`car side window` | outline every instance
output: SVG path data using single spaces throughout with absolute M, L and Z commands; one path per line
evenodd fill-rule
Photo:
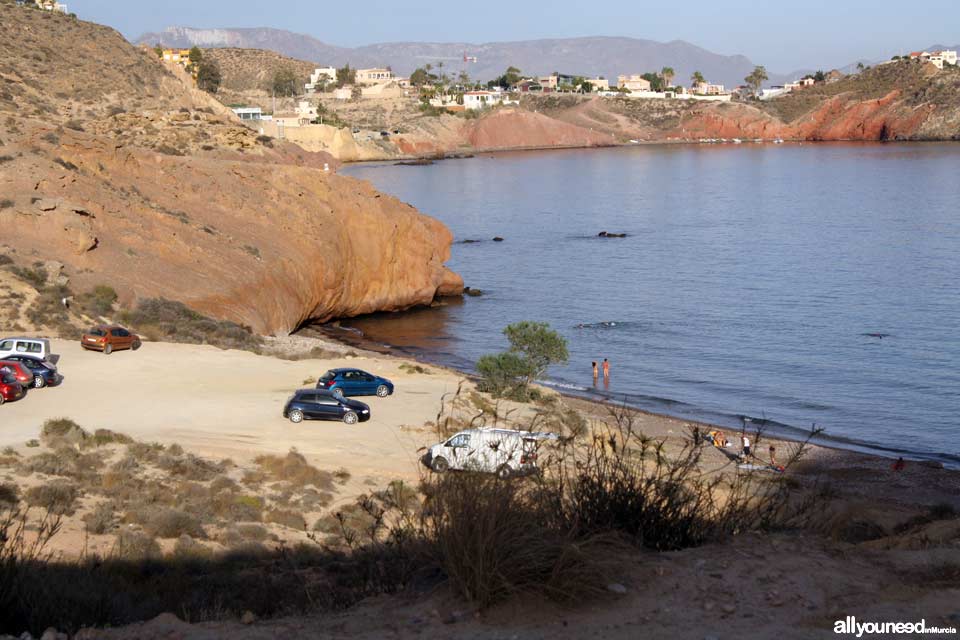
M 117 334 L 122 337 L 128 337 L 131 335 L 128 331 L 124 329 L 120 329 Z
M 24 353 L 28 351 L 28 343 L 18 341 L 16 344 L 16 351 L 20 353 Z
M 27 353 L 36 353 L 38 354 L 42 352 L 42 347 L 40 343 L 36 343 L 30 342 L 32 343 L 27 343 Z
M 4 351 L 8 351 L 12 350 L 13 346 L 13 341 L 7 341 L 0 343 L 0 350 Z
M 311 403 L 316 402 L 317 398 L 316 394 L 302 394 L 298 399 L 302 402 Z
M 120 330 L 116 329 L 114 329 L 110 331 L 110 332 L 112 336 L 118 337 L 122 334 L 120 334 Z
M 449 441 L 449 446 L 456 448 L 464 448 L 469 446 L 470 442 L 470 434 L 460 434 Z

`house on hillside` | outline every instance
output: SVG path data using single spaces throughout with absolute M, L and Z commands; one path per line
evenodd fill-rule
M 336 82 L 336 69 L 332 67 L 327 67 L 325 68 L 317 68 L 310 74 L 309 82 L 305 84 L 305 90 L 309 92 L 315 90 L 318 84 L 319 84 L 324 80 L 327 82 Z
M 511 100 L 508 93 L 500 91 L 470 91 L 463 94 L 463 107 L 467 110 L 479 110 L 488 107 L 499 105 L 518 104 L 518 100 Z
M 161 57 L 164 62 L 186 65 L 189 64 L 189 59 L 190 49 L 164 49 Z
M 68 6 L 59 2 L 47 0 L 34 0 L 36 6 L 41 9 L 63 13 L 68 13 Z
M 694 84 L 691 89 L 694 94 L 701 95 L 722 95 L 726 93 L 724 85 L 720 84 L 712 84 L 706 81 L 704 82 Z
M 373 68 L 369 69 L 360 69 L 356 70 L 355 83 L 359 85 L 373 85 L 388 82 L 395 80 L 395 76 L 390 68 Z
M 261 107 L 236 107 L 232 109 L 237 116 L 242 120 L 247 121 L 258 121 L 263 119 L 263 115 Z
M 958 55 L 956 51 L 952 51 L 942 50 L 943 51 L 925 52 L 911 52 L 908 57 L 912 60 L 918 59 L 924 62 L 928 62 L 933 64 L 939 69 L 943 69 L 945 64 L 957 66 L 958 60 Z
M 651 89 L 651 83 L 638 74 L 633 74 L 631 75 L 622 75 L 618 76 L 618 88 L 622 89 L 626 89 L 632 92 L 649 92 Z

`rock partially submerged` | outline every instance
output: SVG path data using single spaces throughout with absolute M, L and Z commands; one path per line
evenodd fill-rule
M 597 237 L 604 238 L 625 238 L 629 234 L 623 233 L 612 233 L 604 231 L 599 232 Z

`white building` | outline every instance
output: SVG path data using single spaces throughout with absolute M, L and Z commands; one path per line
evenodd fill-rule
M 500 92 L 484 91 L 472 91 L 463 93 L 463 105 L 466 110 L 477 110 L 505 103 L 506 94 Z
M 370 69 L 360 69 L 356 70 L 355 83 L 361 85 L 370 85 L 386 83 L 395 79 L 393 72 L 388 68 L 374 68 Z
M 233 108 L 234 113 L 242 120 L 263 120 L 262 108 L 258 107 L 243 107 L 241 108 Z
M 59 2 L 47 0 L 35 0 L 35 4 L 41 9 L 63 13 L 68 13 L 68 6 Z
M 651 83 L 638 74 L 631 75 L 622 75 L 618 76 L 618 88 L 626 89 L 632 92 L 649 92 L 651 89 Z
M 762 101 L 766 101 L 791 92 L 789 91 L 791 90 L 781 85 L 776 85 L 769 88 L 760 90 L 759 99 Z
M 321 79 L 324 79 L 328 82 L 336 82 L 336 69 L 332 67 L 327 67 L 325 68 L 317 68 L 311 73 L 309 83 L 305 84 L 305 89 L 308 91 L 314 91 L 317 85 L 321 83 Z
M 935 51 L 930 54 L 928 60 L 939 69 L 943 69 L 944 65 L 957 65 L 958 55 L 956 51 Z

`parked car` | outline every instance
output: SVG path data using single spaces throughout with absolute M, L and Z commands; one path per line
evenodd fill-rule
M 557 440 L 556 434 L 540 432 L 517 431 L 499 428 L 477 428 L 461 431 L 444 442 L 433 445 L 422 458 L 422 462 L 434 472 L 441 473 L 451 470 L 465 470 L 495 474 L 502 478 L 537 473 L 537 461 L 540 444 L 546 440 Z
M 17 365 L 21 372 L 29 375 L 28 380 L 24 380 L 17 374 L 18 381 L 26 387 L 41 388 L 48 386 L 57 386 L 63 379 L 54 363 L 40 359 L 21 355 L 14 355 L 1 362 L 0 366 L 8 362 Z
M 11 360 L 0 360 L 0 374 L 12 374 L 16 381 L 26 388 L 33 385 L 34 377 L 32 371 L 25 364 Z
M 51 353 L 51 345 L 49 339 L 39 338 L 11 337 L 0 340 L 0 360 L 5 359 L 11 355 L 25 355 L 41 359 L 45 359 L 51 362 L 56 362 L 58 357 Z
M 81 337 L 81 345 L 84 349 L 101 351 L 108 355 L 117 350 L 129 349 L 138 350 L 142 344 L 139 336 L 118 325 L 101 325 L 91 329 Z
M 0 368 L 0 405 L 10 401 L 14 401 L 22 398 L 25 392 L 23 386 L 19 383 L 11 372 L 7 369 Z
M 369 420 L 371 416 L 369 406 L 359 401 L 351 400 L 327 391 L 311 389 L 299 389 L 286 402 L 282 415 L 294 423 L 299 423 L 305 420 L 315 419 L 330 420 L 341 420 L 345 423 L 350 425 Z
M 358 369 L 347 368 L 331 369 L 322 375 L 317 384 L 317 388 L 326 390 L 340 396 L 376 395 L 381 398 L 394 394 L 394 384 L 387 379 L 379 377 Z

